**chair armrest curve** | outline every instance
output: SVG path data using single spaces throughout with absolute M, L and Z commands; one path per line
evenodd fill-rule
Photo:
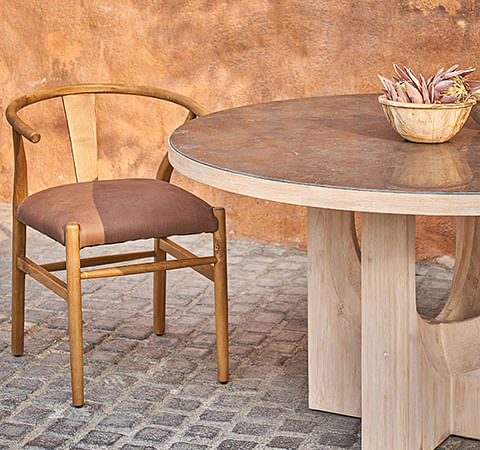
M 6 116 L 7 120 L 14 130 L 27 139 L 32 143 L 36 143 L 40 141 L 41 135 L 37 132 L 31 127 L 18 117 L 17 112 L 22 108 L 28 104 L 27 102 L 26 95 L 17 99 L 10 103 L 6 110 Z

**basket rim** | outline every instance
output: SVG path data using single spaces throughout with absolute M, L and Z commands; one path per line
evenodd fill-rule
M 464 102 L 459 103 L 437 104 L 425 104 L 407 103 L 388 100 L 385 95 L 382 95 L 377 98 L 380 104 L 394 107 L 410 109 L 423 109 L 427 110 L 446 109 L 471 108 L 477 103 L 476 99 L 473 95 Z

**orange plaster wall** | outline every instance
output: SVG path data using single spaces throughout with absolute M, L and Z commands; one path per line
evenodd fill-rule
M 480 6 L 476 0 L 341 0 L 333 2 L 328 0 L 86 0 L 10 0 L 2 3 L 0 14 L 0 105 L 2 112 L 12 98 L 39 88 L 81 82 L 111 82 L 159 86 L 189 95 L 212 111 L 257 102 L 304 96 L 374 92 L 379 89 L 376 73 L 390 75 L 393 61 L 429 73 L 442 66 L 458 63 L 462 66 L 480 65 Z M 100 122 L 101 171 L 104 176 L 132 175 L 149 176 L 154 174 L 160 151 L 165 151 L 165 138 L 178 115 L 174 110 L 157 110 L 149 102 L 136 107 L 128 101 L 121 105 L 122 117 L 110 129 L 109 100 L 98 105 L 107 117 Z M 230 236 L 305 247 L 305 209 L 231 195 L 191 182 L 178 175 L 174 179 L 213 203 L 227 207 Z M 60 141 L 66 130 L 56 122 L 62 117 L 59 109 L 51 119 L 42 109 L 42 119 L 54 125 L 54 132 L 43 136 L 41 144 L 29 150 L 29 160 L 33 167 L 30 188 L 34 191 L 50 185 L 72 181 L 73 174 L 66 146 Z M 422 259 L 431 259 L 442 254 L 454 254 L 452 219 L 419 218 L 418 256 Z M 8 200 L 11 194 L 12 158 L 9 128 L 3 119 L 0 123 L 0 199 Z M 144 112 L 152 113 L 154 118 L 143 122 Z M 54 178 L 47 176 L 47 167 L 55 172 Z

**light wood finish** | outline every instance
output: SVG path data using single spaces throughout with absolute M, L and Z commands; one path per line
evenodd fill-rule
M 84 94 L 80 95 L 71 95 L 62 97 L 64 107 L 70 136 L 75 168 L 76 178 L 77 182 L 84 182 L 94 180 L 98 178 L 97 162 L 97 138 L 96 127 L 95 98 L 95 94 Z
M 444 321 L 446 326 L 452 326 L 466 324 L 472 328 L 476 328 L 478 332 L 470 332 L 465 343 L 461 342 L 465 334 L 463 328 L 459 330 L 455 338 L 453 347 L 449 355 L 462 355 L 462 364 L 468 363 L 469 358 L 476 359 L 477 364 L 464 367 L 452 379 L 454 401 L 453 410 L 453 427 L 451 433 L 480 440 L 480 372 L 478 364 L 478 356 L 480 352 L 478 345 L 480 333 L 478 326 L 480 319 L 480 291 L 477 281 L 480 274 L 480 217 L 457 217 L 457 238 L 456 261 L 450 297 L 442 311 L 437 317 L 437 321 Z M 474 365 L 477 370 L 469 371 Z
M 417 449 L 433 449 L 451 433 L 451 412 L 450 377 L 437 374 L 427 358 L 419 335 L 415 291 L 415 216 L 371 214 L 362 214 L 362 438 L 362 447 L 366 449 L 385 449 L 394 450 Z
M 77 182 L 97 180 L 97 152 L 95 94 L 123 94 L 150 97 L 174 103 L 187 109 L 186 122 L 206 113 L 205 109 L 189 98 L 167 90 L 137 86 L 125 86 L 110 84 L 87 84 L 48 89 L 18 98 L 7 107 L 6 116 L 13 129 L 13 141 L 15 164 L 13 210 L 12 287 L 12 352 L 16 355 L 23 354 L 24 336 L 24 318 L 25 274 L 28 274 L 68 302 L 68 314 L 73 405 L 81 406 L 84 400 L 83 383 L 81 280 L 85 279 L 154 272 L 154 332 L 161 335 L 165 329 L 165 287 L 167 270 L 190 267 L 215 283 L 215 309 L 217 328 L 218 380 L 225 383 L 228 379 L 228 337 L 225 232 L 225 215 L 223 209 L 214 211 L 219 223 L 219 230 L 213 234 L 214 256 L 198 257 L 169 239 L 154 238 L 154 250 L 85 258 L 80 259 L 79 236 L 79 225 L 75 223 L 67 224 L 65 232 L 66 260 L 39 265 L 25 257 L 26 226 L 16 220 L 17 207 L 28 195 L 28 176 L 23 137 L 34 143 L 39 142 L 41 135 L 18 117 L 18 111 L 24 107 L 51 98 L 62 97 L 70 136 Z M 156 178 L 169 182 L 173 168 L 166 153 L 160 163 Z M 153 258 L 151 262 L 81 271 L 81 267 L 97 266 L 140 259 Z M 49 272 L 67 269 L 66 283 Z M 166 260 L 166 252 L 178 259 Z
M 474 439 L 480 439 L 480 370 L 466 374 L 452 377 L 452 394 L 453 398 L 452 411 L 452 434 L 466 437 Z
M 423 104 L 405 103 L 388 100 L 385 96 L 380 96 L 379 101 L 381 104 L 385 115 L 392 128 L 405 139 L 412 142 L 425 143 L 442 143 L 447 141 L 457 134 L 464 125 L 472 108 L 476 102 L 474 96 L 462 103 L 442 104 Z
M 480 217 L 457 217 L 456 221 L 457 225 L 456 254 L 456 262 L 452 284 L 451 292 L 448 300 L 444 307 L 436 319 L 440 322 L 463 320 L 480 315 L 480 290 L 478 284 L 480 277 Z
M 67 300 L 67 284 L 63 281 L 53 275 L 45 269 L 42 266 L 38 265 L 28 258 L 19 256 L 18 259 L 18 268 L 24 273 L 29 275 L 36 280 L 51 290 L 63 299 Z
M 212 257 L 201 257 L 189 259 L 164 261 L 149 263 L 137 264 L 125 266 L 118 266 L 81 272 L 81 279 L 88 279 L 108 277 L 124 275 L 129 275 L 168 270 L 212 264 L 217 260 L 214 256 Z
M 216 261 L 214 265 L 214 284 L 215 306 L 216 334 L 218 380 L 224 383 L 228 382 L 228 370 L 229 366 L 228 355 L 228 320 L 227 265 L 226 239 L 225 216 L 225 209 L 215 207 L 213 211 L 218 221 L 218 229 L 214 234 L 213 244 Z
M 310 408 L 359 417 L 361 413 L 361 351 L 360 262 L 355 236 L 352 229 L 353 213 L 341 211 L 308 208 L 308 303 L 309 387 L 309 404 Z
M 432 194 L 417 192 L 407 192 L 360 190 L 347 187 L 342 189 L 326 187 L 316 185 L 300 184 L 258 177 L 227 171 L 204 164 L 199 161 L 194 161 L 170 147 L 169 152 L 169 159 L 176 170 L 197 181 L 227 191 L 267 200 L 310 207 L 362 212 L 370 212 L 421 215 L 468 216 L 480 216 L 480 194 L 456 195 L 445 193 Z
M 438 372 L 446 374 L 465 374 L 480 369 L 480 290 L 478 284 L 480 273 L 480 217 L 458 217 L 457 221 L 456 262 L 450 295 L 441 312 L 432 320 L 421 320 L 420 327 L 423 343 L 431 361 Z
M 165 331 L 166 300 L 166 277 L 167 273 L 166 270 L 159 270 L 154 273 L 153 302 L 153 325 L 154 333 L 161 336 Z M 160 239 L 156 238 L 154 241 L 154 262 L 159 263 L 166 261 L 166 252 L 161 249 L 160 244 Z
M 459 321 L 443 322 L 419 320 L 419 329 L 424 346 L 428 356 L 432 364 L 439 373 L 452 375 L 457 374 L 465 374 L 475 370 L 480 369 L 480 316 Z
M 453 285 L 463 286 L 464 292 L 457 288 L 451 291 L 456 303 L 447 302 L 446 309 L 455 320 L 441 322 L 420 317 L 416 310 L 415 277 L 415 222 L 413 216 L 373 214 L 362 214 L 362 301 L 360 305 L 360 264 L 352 226 L 352 213 L 308 208 L 309 385 L 309 406 L 315 409 L 362 417 L 362 449 L 433 449 L 451 434 L 480 439 L 480 356 L 480 319 L 472 302 L 474 273 L 478 268 L 476 255 L 480 254 L 480 239 L 466 224 L 474 225 L 477 219 L 466 218 L 464 225 L 459 227 L 458 253 L 466 263 L 455 270 L 458 278 Z M 471 275 L 463 278 L 464 271 Z
M 67 268 L 68 314 L 70 353 L 73 406 L 82 406 L 84 401 L 83 368 L 83 348 L 82 325 L 82 311 L 80 265 L 79 228 L 78 224 L 70 223 L 66 225 L 65 235 Z
M 362 418 L 362 449 L 433 449 L 451 434 L 480 439 L 480 357 L 480 320 L 474 307 L 465 313 L 465 302 L 471 303 L 472 285 L 461 295 L 458 288 L 451 292 L 457 303 L 445 306 L 458 319 L 460 310 L 465 319 L 441 322 L 422 318 L 416 311 L 415 276 L 415 222 L 413 216 L 373 214 L 362 214 L 362 285 L 360 302 L 360 263 L 352 225 L 352 212 L 308 208 L 308 275 L 309 407 Z M 461 278 L 463 271 L 474 273 L 478 269 L 475 254 L 480 252 L 480 239 L 465 225 L 459 227 L 459 255 L 472 254 L 467 265 L 455 270 Z M 462 285 L 459 279 L 454 284 Z M 465 222 L 477 220 L 468 218 Z
M 96 266 L 118 262 L 148 258 L 156 256 L 154 251 L 143 251 L 141 252 L 137 252 L 121 254 L 109 255 L 94 257 L 85 258 L 81 258 L 80 263 L 80 267 L 85 267 Z M 47 263 L 40 266 L 49 271 L 57 271 L 66 269 L 66 261 L 59 261 L 57 262 Z
M 159 244 L 161 249 L 171 255 L 178 259 L 197 258 L 197 256 L 174 242 L 166 238 L 161 238 Z M 193 269 L 212 281 L 214 280 L 213 266 L 199 266 L 195 267 L 192 267 Z

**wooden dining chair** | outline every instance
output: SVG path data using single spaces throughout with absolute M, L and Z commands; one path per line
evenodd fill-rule
M 228 336 L 225 213 L 223 208 L 215 208 L 183 189 L 169 183 L 173 171 L 166 154 L 161 161 L 155 179 L 135 178 L 98 181 L 95 97 L 99 94 L 119 94 L 148 97 L 180 105 L 188 111 L 185 122 L 207 113 L 205 109 L 189 98 L 163 89 L 109 84 L 85 84 L 48 89 L 20 97 L 11 103 L 6 110 L 6 117 L 13 129 L 14 169 L 12 275 L 12 354 L 22 355 L 24 348 L 24 314 L 25 274 L 29 275 L 67 301 L 73 405 L 82 406 L 84 402 L 82 334 L 82 305 L 81 282 L 87 279 L 154 272 L 153 303 L 153 330 L 159 336 L 165 331 L 165 291 L 167 270 L 190 267 L 214 282 L 218 381 L 223 383 L 228 381 Z M 27 163 L 23 137 L 33 143 L 39 142 L 41 135 L 16 115 L 23 107 L 55 97 L 62 97 L 70 138 L 77 183 L 54 186 L 28 196 L 28 182 Z M 26 256 L 26 226 L 35 229 L 65 246 L 66 252 L 65 261 L 37 264 Z M 80 249 L 87 247 L 149 238 L 154 238 L 153 250 L 104 256 L 81 258 Z M 213 256 L 199 257 L 168 238 L 174 235 L 190 235 L 200 233 L 213 233 Z M 152 262 L 122 265 L 116 263 L 153 257 Z M 66 282 L 51 273 L 66 269 Z M 86 270 L 81 268 L 115 263 L 111 267 Z M 167 253 L 175 258 L 167 260 Z

